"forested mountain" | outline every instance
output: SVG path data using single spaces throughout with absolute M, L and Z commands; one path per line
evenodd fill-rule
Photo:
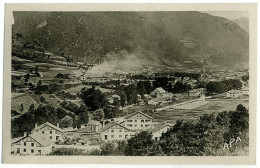
M 241 28 L 236 24 L 224 18 L 212 16 L 208 14 L 197 12 L 14 12 L 15 23 L 13 26 L 14 33 L 21 33 L 26 40 L 38 42 L 45 50 L 59 54 L 63 53 L 71 56 L 77 61 L 82 61 L 92 63 L 96 63 L 101 62 L 107 59 L 122 59 L 119 57 L 128 57 L 128 55 L 133 55 L 138 58 L 138 61 L 148 64 L 150 62 L 171 67 L 178 63 L 192 62 L 195 66 L 199 67 L 206 61 L 220 66 L 231 67 L 242 62 L 248 62 L 249 48 L 249 40 L 248 33 Z M 115 57 L 110 58 L 111 54 L 121 53 Z

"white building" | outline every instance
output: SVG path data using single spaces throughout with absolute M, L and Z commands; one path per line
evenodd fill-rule
M 196 88 L 198 89 L 194 89 L 190 91 L 188 91 L 188 96 L 193 97 L 197 97 L 201 95 L 201 94 L 205 94 L 206 90 L 205 88 Z
M 242 95 L 241 91 L 237 90 L 231 90 L 227 92 L 226 97 L 229 98 L 237 98 L 241 96 Z
M 41 133 L 49 137 L 49 139 L 53 141 L 54 142 L 59 141 L 57 140 L 61 141 L 63 140 L 62 135 L 62 134 L 64 131 L 60 128 L 59 127 L 59 123 L 57 123 L 57 126 L 54 125 L 48 122 L 45 123 L 39 126 L 38 127 L 36 123 L 35 126 L 35 127 L 32 131 L 32 133 Z
M 152 99 L 148 101 L 148 105 L 158 105 L 158 102 L 157 102 Z
M 88 123 L 87 127 L 89 132 L 96 133 L 98 133 L 102 126 L 102 124 L 98 121 L 94 120 L 90 120 Z
M 52 142 L 49 138 L 49 137 L 43 134 L 39 133 L 35 133 L 27 136 L 26 135 L 23 137 L 19 138 L 14 141 L 13 142 L 11 148 L 13 154 L 28 155 L 46 155 L 52 152 Z
M 123 123 L 122 124 L 127 128 L 131 130 L 145 130 L 152 129 L 154 126 L 153 122 L 153 118 L 150 116 L 140 111 L 138 111 L 133 113 L 132 113 L 125 116 L 125 122 Z
M 101 129 L 100 130 L 100 137 L 102 141 L 107 141 L 120 140 L 124 140 L 128 139 L 136 133 L 127 128 L 115 122 L 110 122 Z
M 149 96 L 156 97 L 161 97 L 165 95 L 166 94 L 168 93 L 161 87 L 160 87 L 158 88 L 157 88 L 149 94 L 151 95 Z

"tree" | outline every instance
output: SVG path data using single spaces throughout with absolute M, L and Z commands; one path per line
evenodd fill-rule
M 39 66 L 37 64 L 35 68 L 35 73 L 38 73 L 39 69 Z
M 116 114 L 114 113 L 112 108 L 110 107 L 104 107 L 104 118 L 107 119 L 115 118 L 116 116 Z
M 159 142 L 163 152 L 166 155 L 183 156 L 181 155 L 190 156 L 201 155 L 199 148 L 200 144 L 199 134 L 198 133 L 195 128 L 197 128 L 196 127 L 195 123 L 191 122 L 184 122 L 180 120 L 179 120 L 173 127 L 164 134 L 162 136 Z
M 168 89 L 168 83 L 169 79 L 166 77 L 157 77 L 153 83 L 154 88 L 162 87 L 165 91 L 166 90 Z
M 124 91 L 126 95 L 128 104 L 133 104 L 137 103 L 137 89 L 135 84 L 131 84 L 123 88 Z
M 63 108 L 59 107 L 58 107 L 56 111 L 57 111 L 57 116 L 60 120 L 61 119 L 65 117 L 67 113 Z
M 30 75 L 31 74 L 27 74 L 23 77 L 25 78 L 25 82 L 28 83 L 29 83 Z
M 244 75 L 246 76 L 242 76 L 242 80 L 245 82 L 249 80 L 249 75 Z
M 154 145 L 154 140 L 152 138 L 152 134 L 150 132 L 144 131 L 142 131 L 139 133 L 127 140 L 127 146 L 125 148 L 125 152 L 124 152 L 126 156 L 141 156 L 150 155 L 150 151 L 152 151 L 153 143 Z
M 64 148 L 57 148 L 50 153 L 49 155 L 57 155 L 55 156 L 59 155 L 63 156 L 61 155 L 67 156 L 78 155 L 82 155 L 80 156 L 84 155 L 84 150 L 82 149 L 71 148 L 67 148 L 63 147 Z
M 76 111 L 75 113 L 79 114 L 78 115 L 78 124 L 80 125 L 84 123 L 85 124 L 89 123 L 88 122 L 88 112 L 85 106 L 83 105 L 81 105 Z
M 231 112 L 230 119 L 230 128 L 229 126 L 231 136 L 235 137 L 244 134 L 246 132 L 248 132 L 249 126 L 249 115 L 248 111 L 243 105 L 239 104 L 237 107 L 237 108 L 232 114 Z
M 89 89 L 83 88 L 81 91 L 80 96 L 82 100 L 86 105 L 86 106 L 91 108 L 94 111 L 100 108 L 103 108 L 106 102 L 105 94 L 102 93 L 99 89 L 95 89 L 94 85 L 93 87 Z
M 40 102 L 44 103 L 45 102 L 45 98 L 42 96 L 40 96 Z
M 125 106 L 127 99 L 125 92 L 121 91 L 119 92 L 120 100 L 120 104 L 123 108 Z
M 146 95 L 146 89 L 145 91 L 144 83 L 141 81 L 137 83 L 137 93 L 141 95 L 142 97 L 145 93 Z
M 72 117 L 68 116 L 65 116 L 60 122 L 62 128 L 72 127 L 73 123 L 73 121 Z
M 20 104 L 20 109 L 21 113 L 23 113 L 24 107 L 24 105 L 22 104 Z
M 41 95 L 44 90 L 42 85 L 42 81 L 40 80 L 39 80 L 36 86 L 35 91 L 36 94 Z
M 109 156 L 107 155 L 113 156 L 124 155 L 124 149 L 126 145 L 126 142 L 124 141 L 119 141 L 117 142 L 108 142 L 101 145 L 100 150 L 101 150 L 100 153 L 102 155 Z

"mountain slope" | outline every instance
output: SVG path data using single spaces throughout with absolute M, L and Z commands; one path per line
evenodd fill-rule
M 249 19 L 247 18 L 239 18 L 232 21 L 238 25 L 248 33 L 249 31 Z
M 226 19 L 197 12 L 14 12 L 15 23 L 13 27 L 14 32 L 22 33 L 26 40 L 36 41 L 42 45 L 44 49 L 60 54 L 71 55 L 75 60 L 94 63 L 101 62 L 108 59 L 114 59 L 110 53 L 123 53 L 134 54 L 142 61 L 149 61 L 160 65 L 173 66 L 177 63 L 183 63 L 190 60 L 196 66 L 200 67 L 205 60 L 220 66 L 230 66 L 236 63 L 248 61 L 248 34 L 236 24 Z M 126 57 L 122 54 L 119 54 L 115 57 Z

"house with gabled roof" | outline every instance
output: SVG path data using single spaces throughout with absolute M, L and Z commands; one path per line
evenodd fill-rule
M 131 130 L 145 130 L 152 129 L 154 126 L 153 122 L 153 118 L 150 116 L 140 111 L 139 111 L 132 113 L 125 116 L 124 117 L 125 120 L 124 123 L 122 123 L 125 127 Z
M 49 137 L 43 134 L 39 133 L 33 133 L 35 134 L 26 135 L 23 137 L 17 138 L 12 141 L 12 144 L 11 149 L 13 154 L 28 155 L 46 155 L 52 152 L 52 146 L 53 142 L 49 139 Z
M 100 137 L 102 141 L 107 141 L 120 140 L 124 140 L 128 139 L 136 133 L 134 132 L 122 125 L 118 123 L 114 122 L 111 122 L 107 124 L 101 129 L 100 130 Z
M 32 133 L 41 133 L 47 136 L 51 140 L 54 142 L 58 141 L 62 141 L 63 140 L 62 135 L 62 134 L 64 131 L 60 128 L 59 127 L 59 123 L 57 123 L 57 126 L 54 125 L 48 122 L 45 123 L 39 126 L 38 127 L 36 123 L 35 126 L 35 127 L 32 131 Z
M 157 88 L 149 94 L 151 95 L 149 96 L 155 97 L 159 97 L 163 96 L 167 93 L 162 87 L 158 87 L 160 88 Z
M 99 121 L 93 120 L 89 120 L 87 127 L 88 128 L 88 132 L 97 133 L 98 133 L 102 126 L 102 125 Z
M 166 123 L 162 122 L 164 123 L 160 123 L 156 125 L 155 125 L 154 129 L 152 131 L 153 139 L 156 141 L 158 141 L 160 137 L 161 137 L 163 133 L 167 132 L 167 131 L 170 127 L 170 125 Z

